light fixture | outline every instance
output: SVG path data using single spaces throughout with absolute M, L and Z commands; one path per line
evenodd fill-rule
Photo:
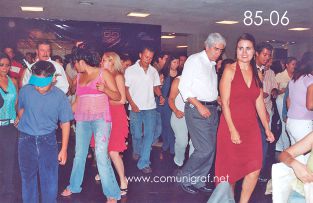
M 176 46 L 176 48 L 187 48 L 189 46 L 185 45 L 180 45 Z
M 163 35 L 162 34 L 161 39 L 172 39 L 176 37 L 177 36 L 171 35 Z
M 38 12 L 42 12 L 43 11 L 43 7 L 39 7 L 31 6 L 32 7 L 28 6 L 21 6 L 21 10 L 23 11 Z
M 95 3 L 88 1 L 80 1 L 79 4 L 85 6 L 91 6 Z
M 132 17 L 140 17 L 142 18 L 146 17 L 150 15 L 150 13 L 136 12 L 131 12 L 127 14 L 127 16 Z
M 236 21 L 231 21 L 225 20 L 223 21 L 218 21 L 215 23 L 220 24 L 225 24 L 229 25 L 232 24 L 236 24 L 240 22 Z
M 297 28 L 290 28 L 287 30 L 296 31 L 303 31 L 310 30 L 310 28 L 299 27 Z

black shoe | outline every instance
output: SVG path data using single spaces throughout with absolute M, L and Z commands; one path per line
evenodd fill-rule
M 213 189 L 207 186 L 202 186 L 204 187 L 198 188 L 196 189 L 198 190 L 205 193 L 210 193 L 214 190 Z
M 190 194 L 197 194 L 198 192 L 198 191 L 194 186 L 190 185 L 191 186 L 186 186 L 182 184 L 180 184 L 181 189 L 186 192 Z

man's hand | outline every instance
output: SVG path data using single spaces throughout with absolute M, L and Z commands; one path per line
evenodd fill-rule
M 58 160 L 60 165 L 65 165 L 65 164 L 67 160 L 67 151 L 66 150 L 62 150 L 62 148 L 58 155 Z
M 131 104 L 131 107 L 132 111 L 137 113 L 141 111 L 140 110 L 136 104 Z
M 160 105 L 164 105 L 165 101 L 164 97 L 161 95 L 160 95 L 159 99 L 159 103 Z
M 201 105 L 198 105 L 197 109 L 199 113 L 200 113 L 202 117 L 206 118 L 210 118 L 208 117 L 212 114 L 210 112 L 204 105 L 200 104 Z

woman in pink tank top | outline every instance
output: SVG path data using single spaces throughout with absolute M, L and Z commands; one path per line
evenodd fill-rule
M 97 53 L 93 53 L 87 49 L 83 48 L 78 48 L 72 52 L 74 65 L 78 73 L 77 80 L 77 93 L 75 101 L 72 106 L 76 121 L 76 137 L 75 156 L 72 169 L 69 186 L 62 192 L 61 196 L 68 196 L 74 193 L 80 193 L 82 189 L 81 186 L 83 179 L 86 159 L 89 145 L 92 133 L 94 133 L 96 145 L 95 150 L 98 168 L 103 192 L 107 199 L 107 202 L 115 202 L 121 198 L 120 192 L 121 193 L 114 174 L 108 154 L 108 146 L 111 128 L 111 120 L 109 104 L 109 99 L 112 100 L 118 101 L 122 99 L 113 76 L 108 70 L 103 70 L 99 68 L 100 57 Z

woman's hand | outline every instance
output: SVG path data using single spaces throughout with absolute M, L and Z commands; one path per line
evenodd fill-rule
M 267 130 L 266 128 L 265 133 L 267 137 L 267 139 L 265 139 L 271 143 L 275 141 L 275 138 L 272 132 L 268 129 Z
M 306 165 L 303 164 L 296 160 L 295 160 L 292 166 L 292 167 L 294 171 L 296 176 L 304 183 L 308 183 L 313 182 L 313 173 L 310 171 L 309 170 Z
M 14 122 L 14 126 L 17 127 L 19 122 L 19 117 L 16 117 L 15 121 Z
M 96 86 L 97 90 L 105 93 L 108 88 L 106 84 L 102 82 L 98 82 L 97 84 L 96 82 Z
M 235 130 L 237 129 L 233 130 L 230 132 L 231 136 L 231 141 L 235 144 L 241 144 L 242 142 L 240 138 L 240 136 L 237 130 Z

